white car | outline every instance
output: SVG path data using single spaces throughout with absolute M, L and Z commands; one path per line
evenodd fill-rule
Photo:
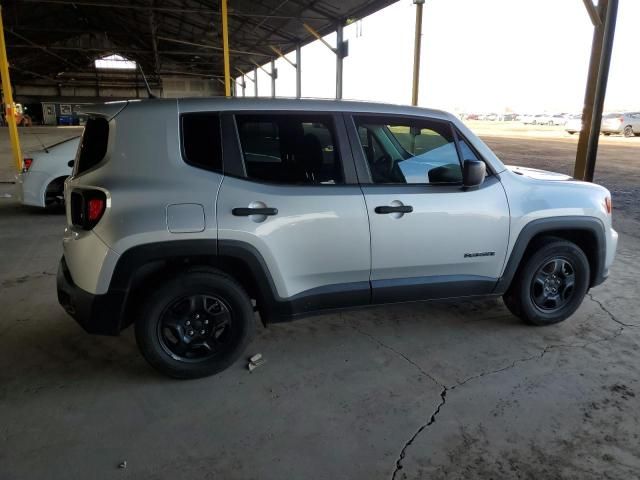
M 551 116 L 549 121 L 549 125 L 560 126 L 564 126 L 567 122 L 567 116 L 561 114 L 557 114 L 552 116 Z
M 73 163 L 81 137 L 77 136 L 46 147 L 42 150 L 32 153 L 25 157 L 23 170 L 17 177 L 18 190 L 21 203 L 25 205 L 41 207 L 45 208 L 63 204 L 64 181 L 72 172 Z
M 582 115 L 574 115 L 570 117 L 565 125 L 565 131 L 570 134 L 574 134 L 582 130 Z

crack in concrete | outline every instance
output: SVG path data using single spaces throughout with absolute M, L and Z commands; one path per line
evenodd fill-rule
M 406 455 L 407 450 L 424 430 L 435 423 L 437 416 L 446 402 L 447 393 L 474 380 L 487 376 L 497 374 L 512 369 L 518 364 L 541 359 L 551 350 L 565 348 L 585 348 L 591 345 L 607 342 L 619 337 L 626 327 L 630 326 L 616 319 L 614 315 L 605 308 L 599 301 L 594 299 L 591 294 L 588 294 L 591 299 L 598 304 L 607 315 L 621 327 L 613 334 L 596 340 L 581 343 L 559 344 L 547 345 L 537 354 L 515 360 L 508 365 L 497 369 L 488 371 L 469 377 L 450 386 L 446 385 L 438 380 L 405 354 L 398 350 L 386 344 L 373 335 L 347 322 L 346 319 L 342 318 L 344 324 L 360 334 L 365 336 L 378 345 L 392 352 L 402 358 L 441 388 L 440 396 L 441 400 L 427 422 L 421 425 L 412 436 L 404 445 L 395 463 L 395 467 L 391 478 L 394 480 L 403 467 L 402 463 Z
M 419 365 L 403 353 L 388 345 L 379 340 L 378 338 L 359 328 L 355 326 L 350 324 L 345 320 L 343 318 L 343 321 L 346 325 L 362 335 L 368 337 L 371 341 L 401 357 L 402 358 L 414 367 L 424 376 L 428 378 L 437 385 L 443 388 L 446 388 L 446 386 L 432 375 L 426 371 Z
M 623 322 L 617 319 L 615 315 L 606 308 L 602 302 L 594 297 L 592 293 L 587 293 L 587 296 L 600 307 L 601 310 L 613 321 L 625 327 L 637 327 L 637 325 L 629 324 Z
M 395 480 L 397 475 L 403 467 L 402 462 L 406 455 L 407 449 L 412 445 L 415 440 L 422 432 L 436 421 L 436 417 L 446 402 L 446 396 L 449 389 L 448 387 L 444 386 L 440 394 L 441 400 L 432 414 L 428 422 L 420 426 L 414 434 L 404 445 L 396 461 L 394 470 L 392 476 L 392 480 Z

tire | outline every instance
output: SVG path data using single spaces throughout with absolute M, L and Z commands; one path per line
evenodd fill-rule
M 605 136 L 609 136 L 612 134 L 609 132 L 603 132 L 603 135 Z
M 251 300 L 242 287 L 231 277 L 217 270 L 203 267 L 190 270 L 173 278 L 162 284 L 142 302 L 135 324 L 135 335 L 140 352 L 152 367 L 170 377 L 182 379 L 205 377 L 221 372 L 230 366 L 242 355 L 255 334 L 255 320 Z
M 503 299 L 508 309 L 526 322 L 535 325 L 549 325 L 561 322 L 570 316 L 578 309 L 589 287 L 590 277 L 590 269 L 588 259 L 582 250 L 574 243 L 553 237 L 547 237 L 533 245 L 532 253 L 524 259 Z
M 624 129 L 623 134 L 625 137 L 629 138 L 635 136 L 633 128 L 631 125 L 627 125 Z
M 567 131 L 567 133 L 571 134 L 569 135 L 573 135 L 577 132 L 573 131 Z

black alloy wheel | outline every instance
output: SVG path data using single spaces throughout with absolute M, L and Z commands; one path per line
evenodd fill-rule
M 565 258 L 559 257 L 547 261 L 542 265 L 534 275 L 531 284 L 531 299 L 534 305 L 542 311 L 546 313 L 552 313 L 561 309 L 570 302 L 574 293 L 575 281 L 575 269 L 569 260 Z
M 244 352 L 255 333 L 255 316 L 251 299 L 242 286 L 231 275 L 207 266 L 195 266 L 182 273 L 173 274 L 169 277 L 158 276 L 156 286 L 152 285 L 137 309 L 135 321 L 136 342 L 144 358 L 161 373 L 174 378 L 198 378 L 219 373 L 232 365 Z
M 537 239 L 529 246 L 526 254 L 503 298 L 508 309 L 526 322 L 535 325 L 549 325 L 560 322 L 571 316 L 579 307 L 589 287 L 591 276 L 589 259 L 579 246 L 564 239 L 550 236 Z
M 174 300 L 163 312 L 158 323 L 158 336 L 160 343 L 167 353 L 176 360 L 188 362 L 204 361 L 218 354 L 223 354 L 229 347 L 233 338 L 233 332 L 232 311 L 228 304 L 220 297 L 206 294 L 196 294 Z

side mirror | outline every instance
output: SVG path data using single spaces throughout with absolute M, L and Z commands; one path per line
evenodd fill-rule
M 480 186 L 484 181 L 486 174 L 486 166 L 484 162 L 476 160 L 465 160 L 463 164 L 463 188 L 472 188 Z
M 76 160 L 71 160 L 68 162 L 68 166 L 72 168 L 74 167 L 75 161 Z

